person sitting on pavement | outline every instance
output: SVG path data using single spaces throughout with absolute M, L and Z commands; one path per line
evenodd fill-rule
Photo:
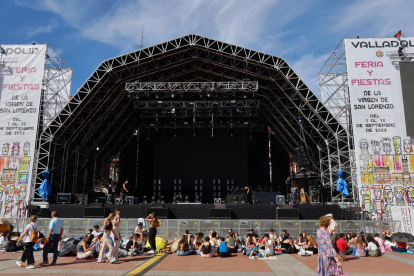
M 405 242 L 401 242 L 397 241 L 396 244 L 398 246 L 391 246 L 392 251 L 397 252 L 407 252 L 407 243 Z
M 338 236 L 336 243 L 336 247 L 338 250 L 339 255 L 341 256 L 342 260 L 346 260 L 346 255 L 350 255 L 353 253 L 353 249 L 349 248 L 347 243 L 345 239 L 345 234 L 343 233 L 339 233 Z
M 139 241 L 138 234 L 134 233 L 130 238 L 130 239 L 126 245 L 126 250 L 128 254 L 132 256 L 136 256 L 141 250 L 140 242 Z
M 230 253 L 237 253 L 238 249 L 238 245 L 235 239 L 235 233 L 232 232 L 229 236 L 226 241 L 227 243 L 227 251 Z
M 281 248 L 283 253 L 289 253 L 287 254 L 293 253 L 293 249 L 294 247 L 292 242 L 290 238 L 290 234 L 289 233 L 285 233 L 284 236 L 284 238 L 281 244 Z
M 368 244 L 366 249 L 367 253 L 367 256 L 373 257 L 377 257 L 381 255 L 378 244 L 372 235 L 368 235 L 367 238 L 367 240 Z
M 216 233 L 215 231 L 211 233 L 210 244 L 211 244 L 213 248 L 217 248 L 219 244 L 218 240 L 217 239 L 217 231 Z
M 259 237 L 254 231 L 254 229 L 250 229 L 249 231 L 249 235 L 248 233 L 245 239 L 245 243 L 247 247 L 248 246 L 251 244 L 255 244 L 257 246 L 259 238 Z
M 90 240 L 90 235 L 86 234 L 83 236 L 83 240 L 78 243 L 77 248 L 77 258 L 80 259 L 92 258 L 93 257 L 93 253 L 90 246 L 88 244 L 89 238 Z
M 93 226 L 94 230 L 93 229 L 92 234 L 95 238 L 96 237 L 101 234 L 103 234 L 102 230 L 101 232 L 100 229 L 98 228 L 101 228 L 97 225 L 95 225 Z
M 302 233 L 301 234 L 297 240 L 295 240 L 294 245 L 297 250 L 300 250 L 303 246 L 307 244 L 306 235 L 306 233 L 304 232 Z
M 9 238 L 10 234 L 10 231 L 4 231 L 0 236 L 0 245 L 1 247 L 5 247 L 5 245 L 9 242 L 10 236 Z
M 193 245 L 193 248 L 196 250 L 196 254 L 199 255 L 201 251 L 201 246 L 202 248 L 204 234 L 201 231 L 200 233 L 196 233 Z
M 275 247 L 281 246 L 280 245 L 280 239 L 277 234 L 277 233 L 274 232 L 274 229 L 270 229 L 269 237 L 271 241 L 272 239 L 274 246 Z
M 355 256 L 362 257 L 366 257 L 365 244 L 366 243 L 362 240 L 362 236 L 359 236 L 354 244 L 355 246 Z
M 144 240 L 147 236 L 147 231 L 143 223 L 141 222 L 140 221 L 137 225 L 137 227 L 135 229 L 134 234 L 137 234 L 139 238 L 141 245 L 144 245 L 145 240 Z
M 261 248 L 257 251 L 259 251 L 259 257 L 262 258 L 268 257 L 274 255 L 273 241 L 269 239 L 269 234 L 265 234 L 260 244 L 259 243 L 259 247 L 264 247 L 264 249 Z M 253 251 L 249 257 L 249 258 L 254 259 L 255 257 Z
M 379 247 L 380 250 L 382 254 L 386 252 L 384 241 L 380 238 L 378 233 L 375 233 L 374 236 L 375 241 L 378 243 Z
M 218 250 L 218 256 L 221 257 L 228 257 L 232 255 L 228 252 L 227 247 L 227 245 L 225 241 L 225 239 L 226 238 L 222 237 L 221 236 L 220 243 Z
M 22 244 L 17 244 L 17 243 L 20 238 L 20 233 L 16 232 L 18 233 L 15 233 L 11 240 L 6 244 L 5 248 L 5 252 L 14 252 L 23 251 L 24 249 Z
M 206 236 L 208 237 L 205 237 L 205 240 L 202 244 L 200 251 L 200 256 L 206 258 L 210 258 L 214 256 L 217 251 L 217 249 L 212 247 L 210 243 L 210 237 Z
M 176 256 L 184 256 L 196 254 L 196 250 L 195 249 L 191 249 L 189 248 L 188 239 L 188 235 L 184 235 L 186 234 L 182 235 L 181 240 L 179 241 L 176 254 L 178 255 Z
M 314 252 L 312 253 L 314 254 L 318 254 L 318 245 L 312 236 L 313 235 L 308 234 L 306 238 L 307 238 L 308 243 L 305 247 L 306 250 Z

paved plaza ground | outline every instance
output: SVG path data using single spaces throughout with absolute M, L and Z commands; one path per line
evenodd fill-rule
M 174 275 L 193 276 L 197 275 L 208 276 L 219 276 L 223 275 L 234 276 L 245 276 L 249 275 L 262 276 L 301 276 L 316 275 L 317 256 L 305 257 L 298 256 L 297 254 L 276 256 L 276 260 L 252 260 L 240 253 L 230 258 L 202 258 L 196 255 L 190 256 L 164 255 L 160 254 L 153 257 L 147 256 L 141 256 L 120 258 L 119 262 L 115 264 L 90 262 L 75 262 L 75 257 L 59 257 L 57 266 L 39 267 L 33 270 L 27 270 L 23 267 L 16 266 L 15 262 L 20 259 L 21 254 L 10 254 L 0 253 L 0 273 L 8 275 L 26 274 L 70 276 L 79 275 L 150 275 L 155 276 Z M 369 257 L 362 258 L 352 257 L 343 262 L 345 273 L 351 276 L 398 275 L 414 275 L 414 255 L 408 255 L 392 253 L 386 253 L 385 255 L 377 258 Z M 35 259 L 37 264 L 41 262 L 41 252 L 36 252 Z M 50 253 L 49 262 L 51 262 L 52 255 Z

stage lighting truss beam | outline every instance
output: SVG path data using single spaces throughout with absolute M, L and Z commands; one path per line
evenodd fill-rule
M 199 121 L 195 121 L 190 124 L 186 124 L 185 122 L 167 122 L 169 123 L 160 122 L 148 124 L 141 124 L 140 127 L 145 130 L 146 129 L 190 129 L 188 130 L 197 129 L 210 128 L 214 127 L 214 129 L 218 128 L 235 129 L 251 129 L 252 132 L 257 132 L 266 130 L 264 124 L 257 124 L 252 122 L 251 124 L 245 125 L 243 121 L 220 121 L 212 123 L 212 122 Z
M 260 101 L 256 100 L 230 100 L 226 101 L 134 101 L 134 108 L 151 109 L 174 109 L 178 108 L 187 109 L 205 109 L 224 108 L 228 109 L 235 108 L 245 109 L 258 108 L 260 105 Z
M 278 57 L 197 35 L 191 34 L 143 49 L 104 61 L 99 66 L 63 109 L 42 133 L 39 140 L 38 168 L 36 174 L 36 189 L 43 182 L 42 171 L 48 169 L 53 171 L 53 189 L 61 188 L 66 180 L 66 185 L 72 185 L 73 190 L 82 185 L 77 180 L 82 172 L 76 169 L 84 154 L 82 150 L 86 147 L 94 148 L 98 143 L 100 148 L 96 158 L 101 165 L 117 154 L 135 136 L 130 135 L 135 131 L 140 120 L 134 110 L 134 97 L 128 98 L 125 92 L 125 84 L 139 79 L 143 82 L 169 82 L 180 80 L 184 82 L 210 82 L 214 80 L 237 82 L 247 78 L 258 83 L 257 98 L 262 96 L 258 116 L 272 128 L 271 140 L 279 143 L 286 153 L 294 153 L 294 148 L 303 144 L 312 160 L 321 161 L 313 165 L 314 171 L 321 174 L 321 182 L 336 191 L 336 173 L 339 168 L 351 173 L 351 163 L 349 143 L 349 135 L 345 127 L 338 123 L 338 117 L 331 113 L 295 72 L 286 61 Z M 348 176 L 346 180 L 352 184 L 352 179 Z M 112 125 L 113 130 L 107 130 Z
M 192 92 L 218 92 L 241 91 L 255 93 L 258 89 L 258 81 L 242 81 L 240 82 L 128 82 L 125 86 L 125 90 L 130 93 L 149 92 L 149 91 L 154 92 L 181 92 L 185 93 Z

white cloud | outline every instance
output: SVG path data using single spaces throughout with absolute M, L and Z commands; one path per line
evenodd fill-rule
M 52 22 L 47 25 L 35 27 L 26 28 L 22 31 L 30 38 L 42 33 L 50 33 L 54 30 L 55 30 L 58 25 L 56 22 Z

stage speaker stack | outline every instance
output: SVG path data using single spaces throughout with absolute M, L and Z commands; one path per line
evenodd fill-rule
M 299 209 L 295 208 L 290 208 L 292 209 L 276 209 L 276 219 L 279 220 L 299 220 Z
M 212 219 L 231 219 L 231 209 L 229 208 L 215 209 L 217 208 L 210 208 L 209 211 L 209 218 Z
M 320 203 L 319 202 L 319 194 L 318 189 L 317 189 L 313 187 L 311 187 L 310 190 L 310 202 L 314 204 Z
M 278 192 L 255 192 L 253 196 L 255 204 L 275 204 L 277 201 Z M 284 202 L 283 200 L 282 205 Z

